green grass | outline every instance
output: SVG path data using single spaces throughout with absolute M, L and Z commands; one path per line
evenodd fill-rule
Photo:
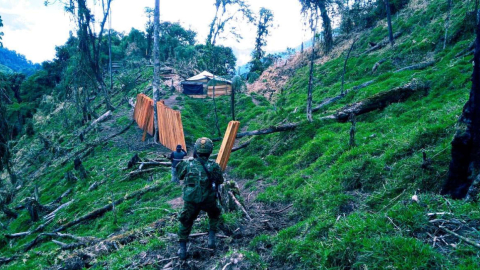
M 480 251 L 462 242 L 446 250 L 434 247 L 428 242 L 428 233 L 432 229 L 426 213 L 449 211 L 454 218 L 480 223 L 480 213 L 476 204 L 446 199 L 437 195 L 447 175 L 450 158 L 450 143 L 455 131 L 455 124 L 468 97 L 472 70 L 471 57 L 454 58 L 474 39 L 463 14 L 472 8 L 462 2 L 456 3 L 452 11 L 451 38 L 443 51 L 445 2 L 433 1 L 420 10 L 407 8 L 394 18 L 394 27 L 404 32 L 393 48 L 388 47 L 365 55 L 358 55 L 367 48 L 369 41 L 378 42 L 388 34 L 382 23 L 362 34 L 349 60 L 345 80 L 345 90 L 372 80 L 376 82 L 363 89 L 349 92 L 344 98 L 317 114 L 313 123 L 307 123 L 304 109 L 307 96 L 308 67 L 299 68 L 272 105 L 258 94 L 251 94 L 261 105 L 256 106 L 249 95 L 239 94 L 236 101 L 236 117 L 247 131 L 287 122 L 303 123 L 293 132 L 284 132 L 255 137 L 247 148 L 232 154 L 230 162 L 230 176 L 246 179 L 245 190 L 259 190 L 260 180 L 266 186 L 256 198 L 265 204 L 292 203 L 294 211 L 284 215 L 299 222 L 272 235 L 259 235 L 240 251 L 248 262 L 260 269 L 270 269 L 271 261 L 262 256 L 265 252 L 280 264 L 302 269 L 475 269 L 480 263 Z M 78 235 L 104 238 L 114 233 L 140 229 L 154 221 L 163 218 L 171 219 L 159 235 L 136 240 L 118 251 L 97 259 L 111 269 L 121 269 L 136 255 L 143 251 L 166 249 L 169 244 L 160 239 L 163 234 L 176 233 L 176 220 L 170 218 L 174 211 L 166 202 L 181 195 L 180 188 L 169 184 L 169 171 L 158 170 L 150 180 L 147 175 L 124 181 L 126 172 L 122 170 L 134 153 L 126 145 L 111 143 L 98 147 L 83 161 L 89 177 L 76 183 L 67 183 L 63 175 L 74 168 L 71 161 L 64 166 L 59 165 L 56 150 L 45 149 L 39 139 L 22 136 L 14 145 L 15 154 L 27 160 L 20 174 L 27 180 L 13 201 L 15 206 L 23 197 L 31 195 L 35 183 L 40 189 L 42 203 L 50 202 L 68 189 L 73 187 L 75 202 L 59 213 L 54 222 L 47 227 L 47 231 L 136 190 L 155 183 L 163 186 L 162 190 L 125 202 L 99 219 L 73 227 L 67 232 Z M 414 79 L 429 83 L 430 89 L 426 95 L 417 95 L 406 101 L 357 117 L 355 148 L 349 146 L 350 124 L 326 122 L 317 119 L 344 106 L 409 82 Z M 54 109 L 45 104 L 34 116 L 34 128 L 66 149 L 80 150 L 83 146 L 71 130 L 77 128 L 79 116 L 70 104 L 53 114 Z M 212 99 L 194 99 L 183 95 L 176 99 L 182 115 L 187 144 L 191 146 L 198 136 L 218 137 Z M 339 94 L 345 54 L 316 67 L 313 96 L 315 104 Z M 55 244 L 48 241 L 21 256 L 22 260 L 7 265 L 5 269 L 28 269 L 58 261 L 63 254 Z M 20 252 L 23 245 L 34 239 L 34 235 L 22 239 L 8 240 L 0 235 L 0 251 L 4 257 Z M 229 97 L 216 98 L 219 130 L 223 133 L 231 117 Z M 26 211 L 21 211 L 19 218 L 8 222 L 8 233 L 25 231 L 40 224 L 32 224 Z M 400 68 L 430 59 L 437 61 L 435 65 L 426 69 L 392 73 Z M 241 217 L 238 213 L 223 214 L 223 224 L 228 231 L 236 228 Z M 114 118 L 112 127 L 121 129 L 131 121 L 128 115 Z M 432 162 L 428 170 L 421 169 L 423 151 Z M 139 139 L 141 135 L 138 129 L 132 128 L 124 135 Z M 146 88 L 145 83 L 130 90 L 131 97 Z M 372 66 L 381 59 L 388 59 L 372 74 Z M 90 193 L 88 187 L 95 182 L 106 182 Z M 139 151 L 141 158 L 152 157 L 151 151 Z M 200 231 L 207 228 L 205 219 L 194 229 Z M 89 142 L 102 137 L 102 132 L 91 134 Z M 11 112 L 25 109 L 23 105 L 13 104 Z M 416 192 L 421 203 L 412 202 L 411 197 Z M 45 164 L 49 164 L 33 180 L 34 174 Z M 0 216 L 0 222 L 7 223 L 6 217 Z M 120 110 L 129 110 L 125 104 Z

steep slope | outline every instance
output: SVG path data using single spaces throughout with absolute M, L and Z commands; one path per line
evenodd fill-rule
M 468 95 L 472 70 L 471 55 L 456 57 L 467 49 L 473 38 L 469 22 L 465 19 L 471 7 L 458 3 L 452 8 L 452 22 L 446 50 L 442 50 L 446 7 L 444 2 L 414 1 L 394 19 L 394 31 L 404 33 L 397 39 L 395 48 L 386 47 L 369 53 L 368 41 L 377 43 L 387 36 L 386 23 L 381 21 L 373 30 L 358 34 L 359 38 L 348 62 L 345 89 L 350 90 L 346 96 L 317 112 L 314 123 L 301 125 L 294 132 L 275 134 L 253 140 L 249 149 L 236 155 L 231 165 L 238 165 L 234 173 L 239 176 L 252 178 L 272 186 L 260 195 L 259 199 L 267 203 L 282 202 L 294 202 L 296 217 L 302 221 L 272 237 L 259 237 L 250 248 L 259 250 L 266 245 L 273 246 L 273 261 L 279 260 L 294 268 L 301 266 L 308 269 L 327 268 L 364 268 L 383 269 L 391 267 L 403 269 L 462 268 L 476 267 L 478 250 L 439 227 L 445 225 L 447 230 L 458 230 L 459 234 L 477 239 L 478 215 L 475 204 L 448 200 L 437 195 L 446 177 L 450 156 L 450 142 L 455 131 L 455 124 Z M 405 84 L 414 80 L 429 83 L 429 91 L 415 96 L 402 103 L 394 103 L 384 109 L 357 116 L 355 137 L 356 147 L 349 146 L 351 123 L 331 123 L 320 119 L 348 105 Z M 308 81 L 308 68 L 304 67 L 296 72 L 284 87 L 275 104 L 280 113 L 260 116 L 256 123 L 249 123 L 252 129 L 268 126 L 263 123 L 305 122 L 306 92 Z M 343 65 L 352 38 L 339 39 L 339 46 L 346 48 L 340 57 L 326 62 L 319 60 L 315 68 L 314 102 L 318 104 L 340 94 Z M 434 61 L 434 65 L 421 69 L 395 72 L 405 67 Z M 375 81 L 367 87 L 355 91 L 355 87 L 371 81 Z M 372 73 L 372 68 L 380 61 L 384 62 Z M 416 194 L 419 201 L 411 199 Z M 422 153 L 428 158 L 423 160 Z M 436 215 L 431 213 L 448 213 Z

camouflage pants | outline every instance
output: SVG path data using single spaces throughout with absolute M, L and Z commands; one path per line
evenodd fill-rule
M 184 202 L 184 206 L 180 214 L 179 219 L 180 222 L 178 234 L 180 241 L 188 241 L 188 237 L 191 231 L 194 222 L 198 216 L 201 210 L 205 211 L 209 217 L 209 230 L 217 231 L 220 217 L 221 211 L 217 205 L 216 200 L 195 204 L 197 203 Z

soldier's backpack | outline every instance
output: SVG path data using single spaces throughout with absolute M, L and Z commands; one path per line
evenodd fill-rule
M 211 171 L 211 163 L 207 162 L 204 166 L 199 160 L 192 159 L 187 161 L 186 171 L 187 170 L 184 180 L 183 196 L 183 200 L 187 202 L 200 203 L 206 200 L 208 196 L 212 196 L 212 183 L 210 175 L 209 168 Z

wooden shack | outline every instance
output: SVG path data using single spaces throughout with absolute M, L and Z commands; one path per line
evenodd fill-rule
M 183 88 L 183 93 L 192 97 L 197 98 L 204 98 L 208 96 L 213 97 L 214 88 L 213 83 L 215 86 L 215 96 L 230 95 L 232 90 L 232 85 L 231 81 L 230 81 L 206 71 L 201 72 L 201 73 L 186 80 L 181 83 Z

